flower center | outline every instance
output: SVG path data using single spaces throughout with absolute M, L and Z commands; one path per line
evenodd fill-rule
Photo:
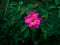
M 31 18 L 31 22 L 35 22 L 35 19 L 33 18 Z

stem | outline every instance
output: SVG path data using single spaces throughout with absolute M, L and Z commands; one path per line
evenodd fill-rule
M 9 0 L 7 0 L 7 3 L 4 11 L 4 15 L 6 15 L 9 3 Z

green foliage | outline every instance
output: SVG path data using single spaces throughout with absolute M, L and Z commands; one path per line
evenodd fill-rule
M 0 41 L 1 39 L 0 45 L 25 45 L 25 44 L 28 45 L 30 44 L 28 44 L 29 40 L 33 40 L 30 42 L 33 42 L 34 45 L 41 45 L 39 44 L 46 45 L 52 45 L 50 44 L 55 45 L 60 45 L 57 41 L 56 44 L 53 44 L 49 42 L 49 40 L 53 34 L 58 40 L 60 40 L 60 36 L 57 35 L 60 35 L 60 0 L 4 0 L 2 1 L 3 7 L 4 8 L 0 7 Z M 42 20 L 40 25 L 39 28 L 35 29 L 33 28 L 29 28 L 24 22 L 24 16 L 28 15 L 29 11 L 30 13 L 32 11 L 37 11 L 35 12 L 39 13 L 39 17 L 42 18 L 42 16 L 45 16 L 46 19 L 44 20 L 46 21 Z M 21 41 L 20 44 L 18 44 L 18 41 Z M 25 42 L 23 42 L 24 39 Z

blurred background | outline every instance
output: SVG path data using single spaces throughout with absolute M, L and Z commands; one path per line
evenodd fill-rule
M 60 45 L 60 0 L 0 0 L 0 45 Z M 30 12 L 34 11 L 38 13 L 40 18 L 44 19 L 42 20 L 40 25 L 39 28 L 35 29 L 36 28 L 29 28 L 24 22 L 24 17 L 28 15 L 29 12 Z

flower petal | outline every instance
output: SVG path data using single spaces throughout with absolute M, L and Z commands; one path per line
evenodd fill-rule
M 25 24 L 29 24 L 30 23 L 30 19 L 26 19 L 25 22 Z
M 40 24 L 40 20 L 36 20 L 35 23 L 36 24 Z
M 27 26 L 30 28 L 32 28 L 32 25 L 30 24 Z
M 33 25 L 34 28 L 38 28 L 40 26 L 38 25 Z
M 38 28 L 40 23 L 40 20 L 36 20 L 34 23 L 33 27 L 36 28 Z
M 28 14 L 32 15 L 36 14 L 36 12 L 31 12 Z
M 33 17 L 38 17 L 40 15 L 38 13 L 34 12 L 30 12 L 29 15 Z
M 41 21 L 42 19 L 43 18 L 39 18 L 37 19 Z
M 25 15 L 24 19 L 29 19 L 30 17 L 30 15 L 26 16 Z

